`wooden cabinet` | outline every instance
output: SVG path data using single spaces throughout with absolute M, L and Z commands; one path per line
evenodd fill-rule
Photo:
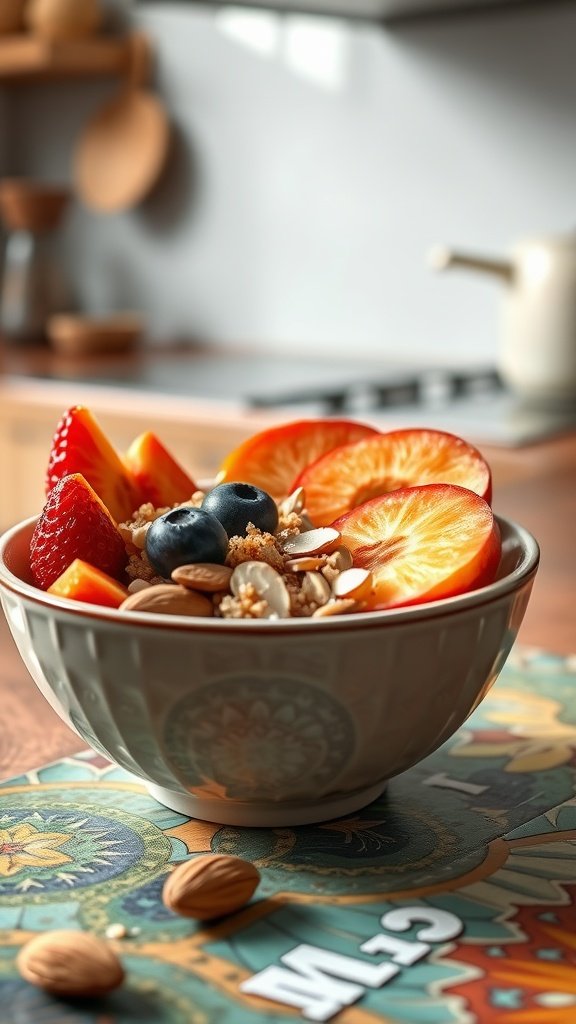
M 225 454 L 242 440 L 275 419 L 265 414 L 245 415 L 231 413 L 225 408 L 173 396 L 154 395 L 80 385 L 69 386 L 13 379 L 0 382 L 0 530 L 39 512 L 45 499 L 44 480 L 51 439 L 63 411 L 74 403 L 87 405 L 97 417 L 103 429 L 120 451 L 124 451 L 136 435 L 148 429 L 155 431 L 163 442 L 195 479 L 211 477 Z

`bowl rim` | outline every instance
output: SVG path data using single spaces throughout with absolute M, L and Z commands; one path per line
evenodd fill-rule
M 170 616 L 148 612 L 131 612 L 129 616 L 117 609 L 56 597 L 20 579 L 6 565 L 5 554 L 12 541 L 19 535 L 32 530 L 39 516 L 33 516 L 14 525 L 0 535 L 0 591 L 5 590 L 29 602 L 57 611 L 60 615 L 101 620 L 120 629 L 140 627 L 161 629 L 171 631 L 229 633 L 244 635 L 255 633 L 270 635 L 278 633 L 308 635 L 313 632 L 323 632 L 335 629 L 340 632 L 390 625 L 398 626 L 418 621 L 440 618 L 496 602 L 508 594 L 517 590 L 535 576 L 540 561 L 540 547 L 534 536 L 525 528 L 514 521 L 495 514 L 504 541 L 515 536 L 522 548 L 522 556 L 518 565 L 505 576 L 485 586 L 451 597 L 396 608 L 315 619 L 303 617 L 272 620 L 254 619 L 231 619 L 191 616 Z

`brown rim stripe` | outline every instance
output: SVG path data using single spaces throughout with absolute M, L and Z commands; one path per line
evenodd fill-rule
M 166 623 L 149 620 L 150 613 L 129 613 L 117 618 L 103 612 L 83 609 L 80 602 L 75 602 L 79 607 L 55 605 L 31 595 L 24 594 L 2 578 L 0 586 L 16 595 L 22 600 L 31 602 L 47 609 L 56 608 L 65 614 L 107 622 L 122 628 L 134 625 L 148 629 L 240 635 L 261 635 L 289 636 L 300 632 L 328 632 L 336 627 L 338 633 L 374 629 L 374 619 L 358 621 L 358 614 L 375 615 L 379 612 L 357 613 L 315 620 L 310 617 L 281 620 L 286 622 L 302 624 L 300 628 L 283 629 L 276 626 L 269 619 L 266 626 L 259 626 L 259 620 L 250 620 L 249 633 L 246 629 L 246 620 L 235 620 L 243 625 L 227 626 L 227 619 L 204 618 L 189 625 L 176 620 L 179 616 L 164 616 Z M 518 586 L 511 586 L 497 594 L 463 606 L 459 611 L 466 611 L 495 604 L 505 596 L 522 591 L 533 579 L 537 570 L 537 564 L 519 582 Z M 434 621 L 446 618 L 450 615 L 451 605 L 445 604 L 444 609 L 417 617 L 392 619 L 382 626 L 410 626 L 416 621 Z M 390 611 L 416 611 L 430 608 L 430 602 L 419 605 L 404 606 Z M 445 598 L 446 602 L 459 599 Z

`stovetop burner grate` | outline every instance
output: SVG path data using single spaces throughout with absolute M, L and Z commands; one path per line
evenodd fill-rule
M 387 380 L 354 380 L 326 386 L 319 384 L 265 394 L 261 393 L 247 396 L 247 403 L 254 408 L 266 408 L 289 405 L 317 405 L 326 413 L 366 411 L 411 406 L 443 406 L 467 396 L 476 397 L 504 391 L 504 387 L 498 372 L 491 367 L 455 371 L 437 368 L 410 373 Z

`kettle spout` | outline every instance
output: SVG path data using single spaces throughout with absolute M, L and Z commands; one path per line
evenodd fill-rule
M 431 268 L 440 271 L 453 268 L 462 268 L 477 271 L 495 276 L 509 284 L 514 280 L 514 268 L 511 262 L 481 257 L 452 250 L 442 246 L 436 246 L 428 253 L 428 263 Z

